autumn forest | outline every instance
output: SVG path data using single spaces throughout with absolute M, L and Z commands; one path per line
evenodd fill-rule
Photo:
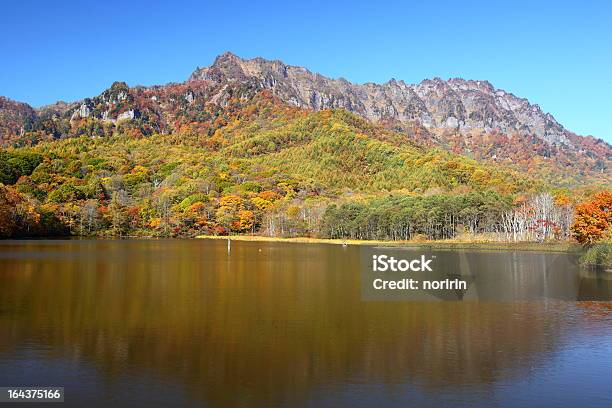
M 612 223 L 610 181 L 602 169 L 583 176 L 582 182 L 559 183 L 559 164 L 548 165 L 541 158 L 521 163 L 493 161 L 452 148 L 425 143 L 423 128 L 378 125 L 344 109 L 305 109 L 284 103 L 271 92 L 242 84 L 222 87 L 222 101 L 218 89 L 196 84 L 134 89 L 118 82 L 101 96 L 86 100 L 74 114 L 58 105 L 47 109 L 34 120 L 24 111 L 4 109 L 3 124 L 21 120 L 21 129 L 5 140 L 0 155 L 0 238 L 56 235 L 170 237 L 192 237 L 200 235 L 252 234 L 279 237 L 301 236 L 370 240 L 436 240 L 447 239 L 520 242 L 527 241 L 574 240 L 589 245 L 609 240 Z M 151 103 L 160 101 L 165 110 L 160 113 Z

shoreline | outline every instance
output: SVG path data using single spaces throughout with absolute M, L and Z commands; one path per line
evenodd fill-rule
M 208 239 L 213 240 L 227 240 L 249 242 L 271 242 L 305 244 L 319 244 L 340 245 L 345 244 L 353 246 L 378 246 L 399 247 L 419 249 L 447 249 L 451 250 L 464 249 L 500 251 L 541 251 L 548 252 L 579 253 L 584 249 L 580 244 L 569 242 L 501 242 L 444 240 L 434 241 L 401 241 L 334 239 L 302 237 L 287 238 L 252 235 L 228 235 L 224 236 L 204 235 L 200 235 L 193 237 L 173 237 L 133 236 L 114 237 L 110 236 L 64 236 L 42 237 L 24 237 L 0 239 L 1 241 L 72 240 L 161 240 L 167 239 L 186 240 Z
M 396 241 L 333 239 L 301 237 L 290 238 L 270 237 L 254 235 L 239 235 L 221 236 L 199 235 L 194 238 L 197 239 L 226 240 L 252 242 L 271 242 L 311 244 L 323 244 L 340 245 L 344 244 L 356 246 L 365 246 L 380 245 L 398 247 L 406 247 L 440 249 L 463 249 L 496 250 L 539 251 L 574 253 L 580 251 L 581 247 L 579 244 L 567 242 L 540 243 L 534 242 L 489 242 L 433 241 Z

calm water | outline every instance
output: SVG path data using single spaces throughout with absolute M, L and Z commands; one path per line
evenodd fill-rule
M 359 271 L 360 249 L 355 247 L 268 243 L 233 243 L 230 257 L 225 241 L 0 241 L 0 386 L 41 385 L 64 386 L 67 406 L 135 406 L 288 407 L 301 406 L 358 407 L 363 406 L 612 407 L 612 303 L 567 300 L 567 288 L 579 298 L 590 299 L 594 293 L 609 293 L 611 277 L 581 275 L 571 255 L 526 253 L 464 253 L 483 275 L 488 270 L 492 277 L 479 289 L 486 294 L 496 285 L 509 288 L 507 293 L 547 293 L 541 300 L 410 302 L 362 302 Z M 439 252 L 438 257 L 454 257 L 457 253 Z

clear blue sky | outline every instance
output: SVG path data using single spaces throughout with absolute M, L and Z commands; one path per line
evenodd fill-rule
M 228 50 L 244 57 L 260 56 L 302 66 L 331 77 L 342 76 L 353 82 L 384 82 L 392 77 L 412 83 L 434 76 L 489 80 L 495 86 L 527 98 L 552 114 L 567 128 L 581 134 L 590 134 L 612 141 L 612 5 L 602 2 L 515 2 L 470 1 L 406 2 L 262 1 L 168 2 L 102 1 L 38 2 L 23 0 L 3 3 L 0 19 L 0 94 L 38 106 L 60 100 L 70 101 L 99 94 L 117 79 L 132 85 L 148 85 L 184 81 L 195 67 L 209 65 L 216 55 Z

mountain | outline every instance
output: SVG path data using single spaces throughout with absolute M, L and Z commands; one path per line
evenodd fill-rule
M 141 111 L 131 119 L 118 120 L 116 134 L 105 137 L 92 137 L 92 133 L 21 147 L 0 150 L 0 237 L 74 233 L 83 235 L 192 236 L 200 234 L 259 233 L 284 236 L 328 234 L 322 231 L 323 215 L 346 202 L 353 218 L 342 216 L 345 221 L 355 223 L 366 221 L 348 201 L 368 202 L 374 198 L 396 200 L 372 216 L 368 229 L 380 222 L 380 234 L 395 237 L 420 234 L 433 238 L 449 237 L 458 224 L 470 224 L 475 232 L 496 231 L 502 213 L 510 208 L 514 197 L 538 191 L 542 186 L 538 181 L 496 165 L 482 164 L 462 156 L 438 149 L 430 149 L 406 140 L 406 135 L 385 129 L 345 110 L 314 111 L 288 106 L 264 90 L 249 97 L 241 90 L 228 87 L 219 95 L 233 94 L 226 101 L 193 110 L 207 120 L 181 125 L 171 134 L 141 135 L 136 128 L 122 128 L 148 115 L 149 111 Z M 412 203 L 412 228 L 398 214 Z M 95 125 L 90 116 L 97 113 L 97 101 L 92 103 L 88 118 L 72 121 Z M 185 91 L 179 88 L 165 98 L 173 98 Z M 136 94 L 132 102 L 138 107 L 143 96 Z M 396 223 L 402 234 L 389 232 Z M 124 95 L 117 83 L 115 96 Z
M 85 235 L 176 236 L 241 233 L 281 236 L 308 236 L 392 239 L 446 239 L 468 234 L 473 238 L 514 239 L 519 226 L 529 239 L 568 239 L 573 208 L 586 195 L 610 185 L 607 163 L 611 146 L 599 141 L 582 150 L 576 146 L 590 139 L 578 137 L 559 127 L 539 136 L 531 131 L 504 133 L 501 129 L 449 128 L 449 115 L 441 126 L 439 116 L 444 105 L 469 116 L 472 112 L 455 92 L 454 102 L 449 105 L 449 97 L 406 87 L 411 103 L 421 111 L 419 119 L 396 116 L 368 117 L 368 113 L 386 103 L 381 95 L 386 85 L 352 85 L 345 81 L 329 79 L 298 69 L 306 79 L 280 72 L 295 70 L 276 61 L 246 60 L 225 53 L 210 68 L 196 70 L 188 81 L 160 86 L 132 87 L 119 81 L 97 96 L 74 102 L 60 102 L 38 109 L 2 98 L 3 139 L 9 147 L 0 149 L 0 237 L 69 234 Z M 305 87 L 310 87 L 316 105 L 305 105 Z M 550 185 L 581 185 L 571 191 Z
M 282 100 L 299 107 L 317 110 L 340 108 L 360 115 L 374 122 L 394 120 L 401 122 L 417 121 L 427 128 L 467 131 L 477 129 L 488 131 L 497 130 L 504 133 L 532 134 L 549 143 L 572 146 L 568 133 L 550 114 L 543 113 L 539 107 L 502 90 L 495 89 L 488 81 L 473 81 L 456 78 L 445 81 L 439 78 L 425 80 L 413 86 L 401 81 L 391 80 L 384 84 L 353 84 L 343 79 L 330 79 L 302 68 L 286 65 L 279 61 L 270 61 L 260 58 L 244 60 L 230 53 L 225 53 L 217 58 L 210 67 L 198 69 L 189 77 L 190 82 L 202 80 L 220 84 L 224 83 L 253 81 L 263 88 L 269 89 Z
M 225 110 L 233 98 L 249 100 L 265 90 L 280 103 L 306 110 L 342 109 L 360 116 L 374 124 L 405 135 L 406 143 L 415 143 L 429 148 L 435 147 L 471 157 L 477 160 L 498 163 L 532 173 L 559 185 L 571 185 L 584 182 L 610 183 L 612 146 L 599 139 L 579 136 L 567 130 L 550 115 L 528 101 L 493 87 L 488 81 L 431 78 L 414 85 L 394 80 L 381 84 L 353 84 L 344 79 L 330 79 L 302 68 L 260 58 L 245 60 L 229 52 L 216 58 L 212 66 L 196 69 L 185 83 L 150 87 L 128 87 L 125 83 L 117 82 L 98 96 L 71 103 L 62 102 L 35 110 L 27 105 L 0 98 L 0 135 L 3 144 L 23 145 L 36 143 L 41 140 L 78 136 L 108 136 L 118 133 L 134 136 L 188 132 L 209 136 L 223 126 Z
M 384 84 L 353 84 L 342 78 L 330 79 L 302 68 L 260 58 L 245 60 L 226 52 L 217 58 L 210 67 L 198 69 L 191 75 L 188 82 L 206 81 L 217 84 L 242 83 L 254 83 L 258 87 L 271 90 L 275 96 L 289 104 L 304 108 L 316 110 L 339 108 L 355 113 L 371 121 L 399 131 L 412 130 L 421 143 L 431 146 L 437 146 L 481 160 L 494 160 L 515 164 L 523 170 L 532 170 L 558 182 L 567 178 L 594 177 L 601 180 L 609 180 L 612 146 L 591 136 L 581 137 L 567 130 L 550 115 L 528 101 L 503 90 L 494 88 L 489 82 L 456 78 L 445 81 L 439 78 L 428 79 L 414 85 L 392 79 Z

